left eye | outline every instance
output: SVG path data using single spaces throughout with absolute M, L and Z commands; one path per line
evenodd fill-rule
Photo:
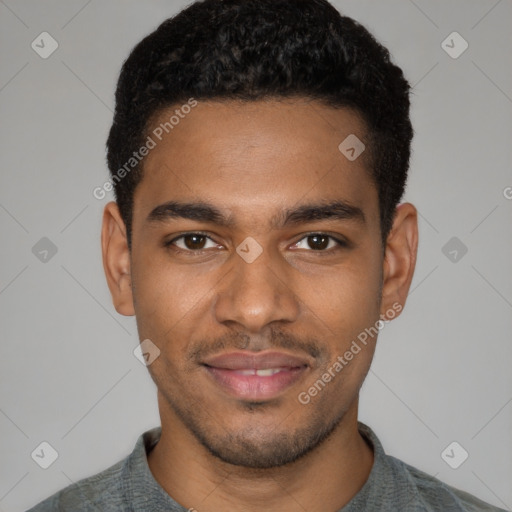
M 316 251 L 324 251 L 328 249 L 331 249 L 336 246 L 344 246 L 345 244 L 341 241 L 331 236 L 319 233 L 308 235 L 292 246 L 299 249 L 308 248 L 303 245 L 306 244 L 313 250 Z

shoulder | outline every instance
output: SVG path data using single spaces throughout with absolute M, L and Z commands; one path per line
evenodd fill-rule
M 126 458 L 99 473 L 81 480 L 70 485 L 49 497 L 26 512 L 48 512 L 65 511 L 88 512 L 98 512 L 99 510 L 107 512 L 122 510 L 121 506 L 125 501 L 122 485 L 125 466 L 128 458 Z
M 59 511 L 86 512 L 115 512 L 132 510 L 134 502 L 146 506 L 148 494 L 155 489 L 160 490 L 157 483 L 152 478 L 147 462 L 147 454 L 158 441 L 161 434 L 161 427 L 156 427 L 145 432 L 139 436 L 131 453 L 118 462 L 97 474 L 80 480 L 59 491 L 26 512 L 55 512 Z
M 366 483 L 345 512 L 355 512 L 372 510 L 385 511 L 405 510 L 412 512 L 505 512 L 505 510 L 491 505 L 464 491 L 455 488 L 385 452 L 381 442 L 371 428 L 359 421 L 359 430 L 362 436 L 372 445 L 374 453 L 374 464 L 368 479 Z
M 427 511 L 460 512 L 504 512 L 504 509 L 493 506 L 477 498 L 471 494 L 448 485 L 432 476 L 391 456 L 388 456 L 391 462 L 401 469 L 407 476 L 415 490 L 415 500 L 423 506 L 423 510 Z

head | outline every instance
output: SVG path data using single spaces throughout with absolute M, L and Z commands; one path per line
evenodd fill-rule
M 401 312 L 413 274 L 417 243 L 416 213 L 412 205 L 397 206 L 405 189 L 412 133 L 409 115 L 409 85 L 385 49 L 356 21 L 342 16 L 325 0 L 207 0 L 195 3 L 164 23 L 137 45 L 123 66 L 116 91 L 116 110 L 106 149 L 117 201 L 106 206 L 102 238 L 105 270 L 116 309 L 122 314 L 136 316 L 140 339 L 147 339 L 161 352 L 148 368 L 158 388 L 162 424 L 173 421 L 213 455 L 232 464 L 264 468 L 293 462 L 321 444 L 357 406 L 357 395 L 371 363 L 380 317 Z M 257 380 L 231 379 L 217 357 L 232 353 L 263 356 L 278 351 L 288 362 L 285 371 Z M 327 374 L 307 401 L 298 399 Z M 335 363 L 349 350 L 354 354 L 340 369 Z

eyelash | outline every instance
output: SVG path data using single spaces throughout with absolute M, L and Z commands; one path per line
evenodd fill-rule
M 208 249 L 193 250 L 180 248 L 175 246 L 174 243 L 179 240 L 188 236 L 197 235 L 204 237 L 215 243 L 214 240 L 206 233 L 198 231 L 194 232 L 190 232 L 184 233 L 177 237 L 169 241 L 164 242 L 164 246 L 169 248 L 178 253 L 185 253 L 199 255 L 208 250 Z M 304 235 L 304 236 L 292 245 L 295 245 L 311 236 L 324 236 L 337 243 L 338 247 L 328 249 L 316 250 L 311 249 L 306 252 L 314 252 L 318 255 L 329 255 L 333 250 L 337 250 L 349 247 L 349 243 L 326 233 L 320 232 L 311 232 Z

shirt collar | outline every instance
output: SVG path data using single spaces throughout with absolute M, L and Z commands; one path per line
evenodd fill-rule
M 383 502 L 394 503 L 400 509 L 412 501 L 417 493 L 413 484 L 396 460 L 386 454 L 379 440 L 373 430 L 362 422 L 358 422 L 358 429 L 362 436 L 368 441 L 374 452 L 374 463 L 366 483 L 347 505 L 338 512 L 380 511 L 379 504 Z M 147 457 L 149 453 L 159 441 L 161 434 L 161 427 L 156 427 L 145 432 L 138 438 L 134 450 L 127 459 L 123 469 L 123 479 L 127 501 L 130 505 L 133 512 L 144 510 L 175 512 L 187 510 L 171 498 L 155 479 L 148 465 Z

